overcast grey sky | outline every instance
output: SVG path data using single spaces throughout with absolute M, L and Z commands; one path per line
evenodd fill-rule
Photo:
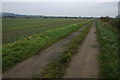
M 57 2 L 53 0 L 53 2 L 50 2 L 46 0 L 43 0 L 47 2 L 10 2 L 4 1 L 2 4 L 3 12 L 11 12 L 21 14 L 28 14 L 32 15 L 30 14 L 44 15 L 61 16 L 108 16 L 115 17 L 118 13 L 118 5 L 117 0 L 114 2 L 112 1 L 114 0 L 109 0 L 110 1 L 112 2 L 107 2 L 108 0 L 103 0 L 105 1 L 103 2 L 102 2 L 98 0 L 96 1 L 97 0 L 93 0 L 90 2 L 77 2 L 77 0 L 70 0 L 67 2 L 61 1 L 63 2 Z M 69 1 L 74 1 L 72 2 Z M 89 0 L 85 0 L 87 1 Z M 94 2 L 95 1 L 97 2 Z
M 118 2 L 120 0 L 0 0 L 3 2 Z

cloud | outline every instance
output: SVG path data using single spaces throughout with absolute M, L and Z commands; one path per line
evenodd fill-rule
M 7 2 L 3 3 L 3 11 L 6 12 L 11 12 L 23 14 L 33 14 L 48 15 L 55 15 L 53 16 L 60 15 L 76 16 L 114 16 L 114 17 L 116 16 L 118 12 L 116 11 L 118 11 L 117 2 L 73 2 L 71 3 L 67 2 L 69 3 L 63 2 L 64 3 L 60 2 L 62 3 L 58 2 Z
M 2 2 L 118 2 L 120 0 L 2 0 Z

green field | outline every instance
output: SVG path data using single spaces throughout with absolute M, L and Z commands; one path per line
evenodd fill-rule
M 43 50 L 54 44 L 56 42 L 64 38 L 73 32 L 74 32 L 81 28 L 85 25 L 93 22 L 94 20 L 96 23 L 97 35 L 97 39 L 100 45 L 99 52 L 101 53 L 97 55 L 97 57 L 99 61 L 99 69 L 100 67 L 99 73 L 100 77 L 114 78 L 118 77 L 118 27 L 116 23 L 117 20 L 115 19 L 114 19 L 109 22 L 104 22 L 97 19 L 78 19 L 54 18 L 3 18 L 2 23 L 3 24 L 2 31 L 2 40 L 3 38 L 2 44 L 3 42 L 2 49 L 2 59 L 3 65 L 2 67 L 3 73 L 13 67 L 17 64 L 34 55 L 41 52 Z M 91 26 L 91 24 L 83 30 L 80 35 L 73 39 L 68 45 L 68 49 L 67 49 L 62 53 L 61 54 L 58 59 L 45 67 L 45 71 L 48 71 L 42 73 L 42 77 L 49 78 L 49 77 L 54 78 L 59 77 L 59 78 L 63 76 L 65 69 L 70 61 L 71 58 L 73 54 L 77 53 L 78 49 L 77 49 L 82 43 L 86 37 L 88 33 Z
M 48 30 L 57 28 L 71 25 L 72 24 L 80 23 L 81 22 L 85 20 L 79 19 L 67 19 L 53 18 L 54 19 L 50 18 L 29 18 L 31 19 L 23 18 L 13 18 L 15 19 L 11 18 L 3 18 L 2 22 L 3 24 L 2 23 L 3 27 L 2 29 L 3 31 L 3 35 L 2 33 L 3 37 L 3 44 L 10 43 L 20 39 L 23 38 L 27 37 L 31 35 L 46 31 Z
M 67 26 L 55 27 L 54 29 L 50 29 L 46 27 L 44 28 L 47 30 L 41 33 L 38 33 L 22 39 L 16 41 L 8 44 L 3 45 L 3 55 L 2 53 L 3 57 L 3 72 L 7 70 L 11 67 L 22 61 L 31 56 L 34 54 L 35 54 L 41 51 L 54 43 L 62 38 L 66 36 L 72 32 L 77 30 L 81 27 L 89 22 L 89 20 L 86 20 L 82 22 L 83 21 L 77 20 L 73 23 L 77 23 L 78 24 L 68 23 Z M 59 20 L 62 21 L 62 19 L 58 19 L 59 22 Z M 71 20 L 69 19 L 68 19 L 69 21 L 68 22 Z M 63 21 L 65 20 L 64 18 Z M 59 25 L 58 22 L 57 24 Z M 73 18 L 72 20 L 74 20 Z

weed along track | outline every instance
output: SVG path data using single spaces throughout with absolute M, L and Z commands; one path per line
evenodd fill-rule
M 101 77 L 114 78 L 119 78 L 118 72 L 119 74 L 118 66 L 119 68 L 118 61 L 119 63 L 118 56 L 118 44 L 119 46 L 118 41 L 118 35 L 117 37 L 118 33 L 118 30 L 117 30 L 111 26 L 107 24 L 105 24 L 101 21 L 97 21 L 96 26 L 97 24 L 97 29 L 98 33 L 97 34 L 97 38 L 100 44 L 100 46 L 101 54 L 98 55 L 98 59 L 100 64 L 100 75 Z
M 98 54 L 98 50 L 97 47 L 98 49 L 98 44 L 96 40 L 96 32 L 95 23 L 94 23 L 89 32 L 85 40 L 82 45 L 78 48 L 78 52 L 71 60 L 69 67 L 66 72 L 64 76 L 64 78 L 94 78 L 98 77 L 99 67 L 98 69 L 99 65 L 98 67 L 98 62 L 96 58 L 97 54 Z
M 65 51 L 67 47 L 66 45 L 69 44 L 72 39 L 79 35 L 80 32 L 86 28 L 89 22 L 84 22 L 86 23 L 82 23 L 82 25 L 77 25 L 75 26 L 79 26 L 79 27 L 73 30 L 74 31 L 67 32 L 65 33 L 67 34 L 71 32 L 73 33 L 66 37 L 60 40 L 51 46 L 46 49 L 45 49 L 41 52 L 39 54 L 35 55 L 20 63 L 14 67 L 7 71 L 3 74 L 3 77 L 8 78 L 31 78 L 35 76 L 41 76 L 41 74 L 40 74 L 43 70 L 44 67 L 48 64 L 54 61 L 58 58 L 61 53 Z M 64 36 L 64 34 L 61 34 L 64 32 L 64 29 L 61 31 L 58 30 L 60 34 L 58 35 L 60 36 Z M 56 34 L 53 32 L 51 33 L 50 31 L 51 35 Z M 72 32 L 75 31 L 76 30 L 78 31 L 74 32 Z M 67 31 L 67 29 L 65 30 L 66 31 Z M 71 29 L 73 29 L 72 27 Z M 78 30 L 76 29 L 80 29 Z
M 87 35 L 89 30 L 91 26 L 91 24 L 90 24 L 80 33 L 79 34 L 79 35 L 72 39 L 70 43 L 67 45 L 67 49 L 59 55 L 58 59 L 55 61 L 51 63 L 44 68 L 44 72 L 42 72 L 42 77 L 45 78 L 59 78 L 63 76 L 65 72 L 66 68 L 67 67 L 69 62 L 70 62 L 72 55 L 73 55 L 78 52 L 78 47 L 84 40 Z M 73 72 L 74 75 L 76 72 Z M 76 66 L 79 64 L 74 65 Z

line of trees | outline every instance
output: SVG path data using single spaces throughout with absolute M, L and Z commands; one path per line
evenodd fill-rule
M 78 16 L 80 17 L 75 17 L 61 16 L 51 16 L 37 15 L 23 15 L 11 13 L 4 12 L 6 13 L 2 13 L 2 18 L 77 18 L 90 19 L 95 17 L 84 17 Z

